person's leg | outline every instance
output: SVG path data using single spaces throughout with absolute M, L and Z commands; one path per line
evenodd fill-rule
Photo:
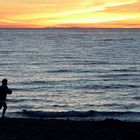
M 4 117 L 7 107 L 6 103 L 4 103 L 3 106 L 4 108 L 2 113 L 2 117 Z

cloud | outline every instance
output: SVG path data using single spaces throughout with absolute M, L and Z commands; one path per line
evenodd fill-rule
M 29 23 L 34 25 L 34 22 L 38 27 L 38 25 L 43 26 L 47 26 L 68 25 L 75 25 L 79 26 L 81 23 L 81 26 L 86 25 L 98 23 L 115 22 L 119 25 L 119 22 L 122 22 L 122 20 L 126 20 L 131 19 L 131 20 L 138 19 L 140 18 L 140 1 L 138 0 L 114 0 L 116 1 L 108 0 L 55 0 L 11 0 L 1 0 L 0 3 L 0 20 L 8 24 L 11 22 L 12 26 L 15 22 L 16 25 L 21 24 L 19 25 L 24 24 L 29 25 Z

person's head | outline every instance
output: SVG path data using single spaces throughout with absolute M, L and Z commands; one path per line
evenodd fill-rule
M 9 81 L 7 79 L 3 79 L 2 81 L 2 85 L 7 85 L 7 81 Z

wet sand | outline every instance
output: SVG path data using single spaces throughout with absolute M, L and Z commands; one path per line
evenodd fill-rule
M 122 122 L 117 120 L 113 120 L 97 121 L 98 122 L 90 121 L 80 121 L 60 120 L 54 120 L 45 119 L 47 120 L 39 119 L 28 119 L 7 118 L 3 119 L 0 119 L 0 140 L 140 140 L 140 122 Z

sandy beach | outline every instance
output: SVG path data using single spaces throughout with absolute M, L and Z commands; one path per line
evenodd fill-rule
M 51 139 L 58 140 L 140 140 L 140 123 L 138 122 L 122 122 L 117 120 L 113 120 L 97 121 L 98 122 L 90 121 L 80 121 L 60 120 L 54 120 L 45 119 L 47 120 L 39 119 L 33 119 L 7 118 L 3 118 L 5 119 L 0 119 L 0 140 L 53 140 Z

